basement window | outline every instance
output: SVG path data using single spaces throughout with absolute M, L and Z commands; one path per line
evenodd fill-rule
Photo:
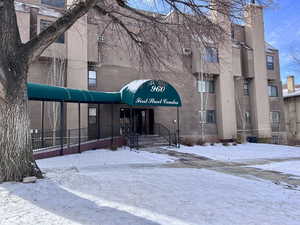
M 88 123 L 91 124 L 96 124 L 97 120 L 97 108 L 95 107 L 89 107 L 88 110 Z

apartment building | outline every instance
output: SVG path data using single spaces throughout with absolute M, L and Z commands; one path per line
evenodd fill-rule
M 294 76 L 288 76 L 286 85 L 284 85 L 283 93 L 284 99 L 284 107 L 285 111 L 286 125 L 288 144 L 293 145 L 299 145 L 300 143 L 300 122 L 299 124 L 300 118 L 300 113 L 299 115 L 300 109 L 300 85 L 295 85 L 295 80 Z
M 115 41 L 113 37 L 100 34 L 103 27 L 102 18 L 90 12 L 76 23 L 41 55 L 40 59 L 30 67 L 29 78 L 30 82 L 62 86 L 70 88 L 108 92 L 118 92 L 127 84 L 135 80 L 141 80 L 145 79 L 162 80 L 172 85 L 177 91 L 181 97 L 182 105 L 180 109 L 180 121 L 177 120 L 177 111 L 170 107 L 134 107 L 136 133 L 150 134 L 154 124 L 162 124 L 172 132 L 176 132 L 178 122 L 181 136 L 192 136 L 202 138 L 208 141 L 229 140 L 242 137 L 254 136 L 261 140 L 276 143 L 286 143 L 286 133 L 281 82 L 280 77 L 278 50 L 274 48 L 265 42 L 264 33 L 263 8 L 255 4 L 249 4 L 247 16 L 244 25 L 232 24 L 228 23 L 226 29 L 232 32 L 232 37 L 226 39 L 222 45 L 207 46 L 200 49 L 198 45 L 192 43 L 184 48 L 181 58 L 171 65 L 172 70 L 161 69 L 154 74 L 147 70 L 141 71 L 135 63 L 129 59 L 127 50 L 119 47 L 107 47 L 108 43 Z M 20 0 L 16 5 L 18 21 L 23 41 L 27 41 L 32 36 L 38 33 L 60 16 L 60 9 L 64 7 L 65 0 Z M 122 125 L 128 118 L 128 106 L 124 104 L 115 104 L 113 108 L 109 104 L 93 105 L 81 104 L 81 127 L 88 128 L 88 135 L 94 137 L 97 130 L 101 130 L 101 137 L 107 137 L 111 134 L 109 126 L 113 123 L 114 136 L 122 135 Z M 74 129 L 78 128 L 77 104 L 68 103 L 65 112 L 67 129 Z M 41 102 L 31 101 L 31 123 L 32 129 L 37 130 L 41 127 Z M 44 126 L 52 130 L 56 125 L 58 116 L 54 116 L 56 110 L 54 106 L 49 104 L 46 108 L 48 118 L 45 122 Z M 220 19 L 217 14 L 215 19 Z

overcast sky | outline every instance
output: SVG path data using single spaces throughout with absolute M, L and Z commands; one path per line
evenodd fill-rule
M 268 42 L 280 51 L 281 75 L 283 83 L 287 82 L 286 81 L 286 76 L 290 74 L 295 75 L 298 83 L 300 84 L 300 65 L 296 66 L 293 62 L 291 55 L 298 50 L 300 50 L 300 0 L 278 0 L 275 6 L 269 9 L 265 9 L 265 37 Z

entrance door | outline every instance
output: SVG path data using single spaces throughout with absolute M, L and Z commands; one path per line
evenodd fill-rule
M 154 113 L 153 109 L 138 109 L 134 108 L 136 109 L 132 109 L 132 117 L 133 124 L 132 124 L 134 132 L 139 134 L 142 135 L 153 134 L 154 124 Z M 126 108 L 122 108 L 120 112 L 120 121 L 122 134 L 127 131 L 128 132 L 129 131 L 130 123 L 130 109 Z

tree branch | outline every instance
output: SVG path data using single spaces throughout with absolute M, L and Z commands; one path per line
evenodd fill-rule
M 22 46 L 22 51 L 26 53 L 27 59 L 29 64 L 36 60 L 36 58 L 40 56 L 45 49 L 49 46 L 61 35 L 73 25 L 76 21 L 87 13 L 89 9 L 95 6 L 96 3 L 101 0 L 77 0 L 77 2 L 72 5 L 65 13 L 65 14 L 53 23 L 50 26 L 28 42 Z

